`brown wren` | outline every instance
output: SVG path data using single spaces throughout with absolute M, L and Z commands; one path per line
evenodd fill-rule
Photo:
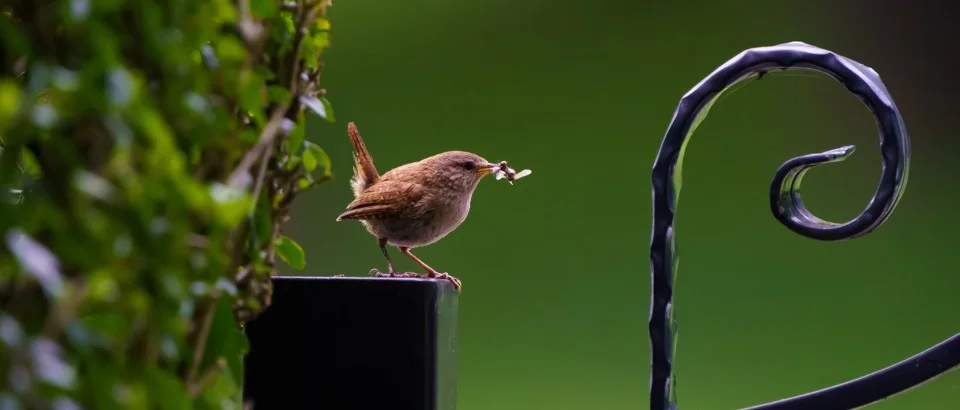
M 501 164 L 492 163 L 475 154 L 462 151 L 448 151 L 414 162 L 399 166 L 383 174 L 379 174 L 355 124 L 351 121 L 348 125 L 348 133 L 355 150 L 354 157 L 354 174 L 351 180 L 351 187 L 355 198 L 338 217 L 337 221 L 348 219 L 358 219 L 368 231 L 377 238 L 380 249 L 386 260 L 388 273 L 377 272 L 377 277 L 424 277 L 450 280 L 459 292 L 461 288 L 460 280 L 446 273 L 438 272 L 411 253 L 411 249 L 433 244 L 457 228 L 468 216 L 472 195 L 480 180 L 485 176 L 499 169 Z M 386 245 L 394 246 L 426 271 L 426 275 L 411 273 L 396 273 L 387 251 Z

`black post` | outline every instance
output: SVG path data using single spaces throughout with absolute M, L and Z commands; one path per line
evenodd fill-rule
M 244 400 L 253 402 L 254 410 L 454 410 L 456 406 L 457 365 L 456 361 L 458 293 L 449 282 L 424 279 L 390 278 L 275 277 L 272 304 L 259 317 L 244 326 L 250 343 L 244 371 Z

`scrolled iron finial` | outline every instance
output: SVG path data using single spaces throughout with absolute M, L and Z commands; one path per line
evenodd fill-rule
M 777 70 L 808 69 L 826 74 L 838 80 L 871 110 L 879 126 L 882 161 L 881 181 L 866 208 L 858 216 L 844 223 L 825 222 L 807 210 L 800 197 L 800 183 L 805 172 L 815 166 L 844 160 L 854 152 L 854 146 L 847 146 L 820 153 L 801 156 L 787 161 L 779 168 L 771 184 L 770 199 L 771 210 L 778 221 L 794 232 L 813 239 L 828 241 L 852 239 L 873 231 L 890 216 L 903 194 L 908 177 L 910 146 L 903 120 L 886 88 L 875 71 L 855 61 L 824 49 L 800 42 L 792 42 L 778 45 L 745 50 L 719 67 L 683 96 L 668 127 L 653 168 L 653 198 L 654 218 L 651 244 L 652 298 L 649 326 L 651 354 L 650 410 L 677 410 L 673 363 L 677 324 L 673 317 L 673 292 L 677 261 L 674 227 L 676 206 L 680 189 L 681 161 L 687 142 L 712 105 L 721 94 L 739 82 Z M 794 409 L 845 410 L 857 408 L 888 397 L 930 380 L 960 365 L 960 333 L 925 351 L 896 364 L 855 380 L 814 392 L 749 408 L 753 410 Z

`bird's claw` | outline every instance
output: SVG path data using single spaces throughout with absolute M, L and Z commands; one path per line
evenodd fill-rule
M 451 282 L 454 286 L 457 291 L 460 292 L 462 288 L 462 284 L 459 279 L 446 273 L 439 273 L 434 271 L 427 274 L 428 277 L 441 280 L 447 280 Z
M 377 277 L 404 278 L 415 278 L 432 279 L 447 280 L 451 282 L 459 293 L 462 288 L 462 282 L 457 278 L 452 276 L 447 273 L 439 273 L 435 271 L 430 271 L 426 274 L 421 274 L 410 272 L 399 273 L 392 270 L 385 273 L 380 271 L 377 269 L 372 269 L 369 273 Z
M 377 277 L 396 277 L 396 272 L 392 270 L 389 271 L 385 273 L 380 271 L 378 271 L 380 270 L 375 268 L 370 270 L 369 274 L 374 276 Z
M 411 272 L 401 273 L 391 270 L 385 273 L 380 271 L 377 269 L 372 269 L 369 273 L 378 277 L 402 278 L 423 277 L 423 275 L 416 274 Z

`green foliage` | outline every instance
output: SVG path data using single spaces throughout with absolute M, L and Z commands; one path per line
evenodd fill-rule
M 99 409 L 241 409 L 242 358 L 248 346 L 240 325 L 268 307 L 278 257 L 298 270 L 307 264 L 301 247 L 282 234 L 291 204 L 300 192 L 331 178 L 329 157 L 318 145 L 305 141 L 305 115 L 318 115 L 333 122 L 333 111 L 319 86 L 323 53 L 329 44 L 328 0 L 131 0 L 6 0 L 0 3 L 0 290 L 0 409 L 61 408 L 67 404 Z
M 281 259 L 294 269 L 301 270 L 305 267 L 306 263 L 304 251 L 299 245 L 291 239 L 283 235 L 282 237 L 278 238 L 275 245 L 277 252 Z

